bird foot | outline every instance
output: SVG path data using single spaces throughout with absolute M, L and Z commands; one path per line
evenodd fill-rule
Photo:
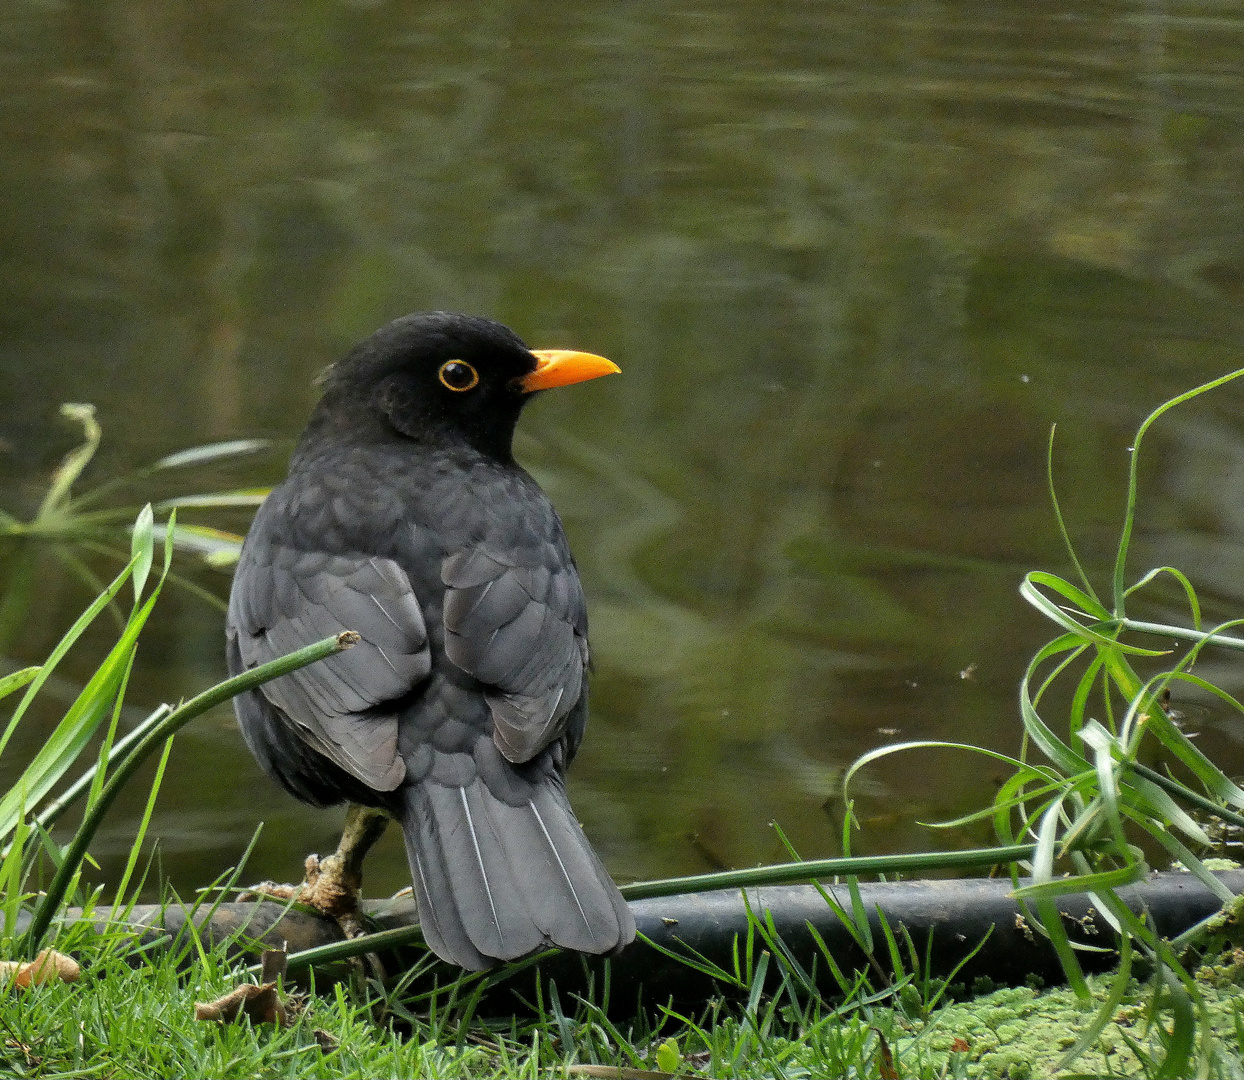
M 335 854 L 322 858 L 316 854 L 310 854 L 305 861 L 305 880 L 298 885 L 280 884 L 269 881 L 261 882 L 238 896 L 243 902 L 268 898 L 287 902 L 292 900 L 336 921 L 348 940 L 362 935 L 367 930 L 359 905 L 361 882 L 359 875 L 351 872 L 340 855 Z
M 313 853 L 305 861 L 305 881 L 297 886 L 281 885 L 265 882 L 253 888 L 240 899 L 253 899 L 266 896 L 286 901 L 294 900 L 336 921 L 348 940 L 363 935 L 368 929 L 360 907 L 363 858 L 383 833 L 389 819 L 383 812 L 352 805 L 347 810 L 345 827 L 336 852 L 323 858 Z
M 337 921 L 348 940 L 367 933 L 360 907 L 361 876 L 350 868 L 339 853 L 322 858 L 314 854 L 308 856 L 305 862 L 305 882 L 298 895 L 298 901 Z

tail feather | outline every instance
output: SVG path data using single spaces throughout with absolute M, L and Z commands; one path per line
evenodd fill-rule
M 424 787 L 420 785 L 406 790 L 406 804 L 402 824 L 424 940 L 437 955 L 469 970 L 485 970 L 491 963 L 474 946 L 459 916 L 449 883 L 449 876 L 433 812 Z
M 426 940 L 443 959 L 477 970 L 493 961 L 515 959 L 548 944 L 595 954 L 610 952 L 634 939 L 634 923 L 629 909 L 574 818 L 562 787 L 552 780 L 530 785 L 526 802 L 518 805 L 496 797 L 478 776 L 465 786 L 447 786 L 430 779 L 407 789 L 403 828 Z
M 543 943 L 543 937 L 528 913 L 511 874 L 504 844 L 511 838 L 498 838 L 482 800 L 489 797 L 478 778 L 464 786 L 447 787 L 430 780 L 426 787 L 456 913 L 474 947 L 486 957 L 509 960 L 528 954 Z
M 544 784 L 536 788 L 527 808 L 543 842 L 543 847 L 555 864 L 529 878 L 528 893 L 533 896 L 555 896 L 559 899 L 556 925 L 545 928 L 559 946 L 593 954 L 609 952 L 630 942 L 635 937 L 635 924 L 629 907 L 583 833 L 560 785 Z M 572 904 L 581 920 L 577 921 L 564 917 Z

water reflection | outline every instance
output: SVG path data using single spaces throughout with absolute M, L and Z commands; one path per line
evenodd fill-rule
M 1045 437 L 1056 420 L 1063 506 L 1095 567 L 1112 554 L 1130 436 L 1141 415 L 1166 396 L 1241 363 L 1239 302 L 1244 292 L 1244 20 L 1188 3 L 1104 4 L 1070 13 L 1054 3 L 938 4 L 585 3 L 568 10 L 509 3 L 13 3 L 0 15 L 5 153 L 0 159 L 3 505 L 29 511 L 70 436 L 53 421 L 61 400 L 94 400 L 107 431 L 97 476 L 209 439 L 297 433 L 314 398 L 313 374 L 389 316 L 431 306 L 477 311 L 510 323 L 534 345 L 580 346 L 618 359 L 626 377 L 543 400 L 525 417 L 519 451 L 563 511 L 590 597 L 596 665 L 592 728 L 571 780 L 577 810 L 619 877 L 646 876 L 781 857 L 766 822 L 777 818 L 807 855 L 838 849 L 841 768 L 889 738 L 950 738 L 1016 748 L 1015 685 L 1027 656 L 1050 632 L 1015 594 L 1023 570 L 1064 564 L 1044 493 Z M 1228 390 L 1172 416 L 1151 443 L 1135 566 L 1177 563 L 1207 587 L 1211 614 L 1240 613 L 1244 567 L 1239 390 Z M 223 712 L 179 737 L 157 818 L 164 868 L 185 890 L 215 877 L 266 818 L 251 876 L 289 877 L 308 848 L 330 845 L 335 819 L 297 807 L 258 774 Z M 993 777 L 974 760 L 898 757 L 866 774 L 864 851 L 979 842 L 984 832 L 932 835 L 914 822 L 960 813 L 989 797 Z M 130 697 L 140 707 L 197 689 L 222 673 L 220 613 L 186 595 L 171 597 L 141 654 Z M 85 589 L 46 564 L 36 621 L 14 657 L 37 658 L 83 602 Z M 281 454 L 202 474 L 200 489 L 276 479 Z M 1233 720 L 1207 724 L 1200 745 L 1236 770 L 1244 760 Z M 378 889 L 405 882 L 400 843 L 390 837 L 373 872 Z M 141 809 L 139 789 L 112 820 L 119 845 Z M 1238 685 L 1235 663 L 1215 657 L 1202 673 Z M 228 581 L 203 569 L 195 579 L 222 596 Z

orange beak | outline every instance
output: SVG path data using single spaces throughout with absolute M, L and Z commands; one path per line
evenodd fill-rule
M 598 355 L 568 350 L 533 350 L 533 354 L 537 359 L 537 368 L 519 380 L 519 385 L 525 393 L 569 385 L 606 375 L 620 372 L 620 368 L 613 362 Z

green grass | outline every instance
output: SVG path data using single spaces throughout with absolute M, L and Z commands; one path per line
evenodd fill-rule
M 523 1077 L 561 1075 L 567 1067 L 586 1064 L 655 1070 L 660 1066 L 712 1077 L 877 1077 L 883 1040 L 899 1077 L 1053 1077 L 1059 1059 L 1092 1022 L 1094 1013 L 1069 989 L 1006 988 L 924 1012 L 917 991 L 897 1005 L 795 1001 L 786 993 L 754 994 L 745 1005 L 714 1004 L 694 1018 L 663 1013 L 633 1024 L 611 1023 L 592 1002 L 560 999 L 554 987 L 542 987 L 542 1004 L 531 1018 L 463 1024 L 455 1010 L 410 1012 L 397 996 L 370 983 L 338 983 L 299 1000 L 290 1027 L 194 1021 L 194 1003 L 216 999 L 245 977 L 216 950 L 185 964 L 189 951 L 156 954 L 137 966 L 111 936 L 78 946 L 85 966 L 81 982 L 0 992 L 0 1074 L 24 1077 L 376 1077 L 380 1076 Z M 1152 1012 L 1149 991 L 1132 979 L 1107 1024 L 1067 1075 L 1156 1076 L 1166 1054 L 1172 1004 Z M 1218 1078 L 1244 1073 L 1244 956 L 1227 955 L 1220 966 L 1199 972 L 1212 1050 L 1197 1074 Z M 1088 978 L 1094 1005 L 1104 1004 L 1113 986 L 1110 977 Z

